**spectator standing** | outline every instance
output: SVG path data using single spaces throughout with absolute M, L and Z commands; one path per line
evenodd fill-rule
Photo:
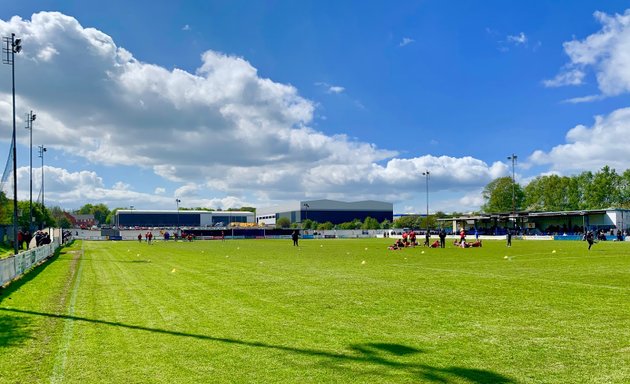
M 445 248 L 445 243 L 446 233 L 444 229 L 442 228 L 439 233 L 440 245 L 441 248 Z

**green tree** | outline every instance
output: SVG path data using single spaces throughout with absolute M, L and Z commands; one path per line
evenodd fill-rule
M 618 204 L 620 208 L 630 208 L 630 169 L 626 169 L 620 178 L 619 191 L 619 202 Z
M 291 226 L 291 222 L 289 218 L 285 217 L 281 217 L 276 220 L 276 227 L 279 228 L 288 228 Z
M 125 208 L 124 208 L 119 207 L 115 208 L 109 212 L 105 220 L 106 223 L 112 225 L 116 224 L 115 221 L 116 214 L 118 210 L 127 209 Z
M 76 211 L 77 214 L 81 214 L 85 215 L 87 214 L 91 214 L 93 209 L 93 205 L 88 203 L 84 205 Z
M 107 222 L 107 218 L 110 212 L 110 211 L 106 205 L 101 203 L 96 205 L 93 205 L 88 203 L 83 206 L 79 209 L 77 213 L 82 214 L 93 214 L 95 221 L 99 223 L 99 224 L 103 224 Z
M 57 222 L 55 218 L 51 215 L 51 211 L 38 202 L 33 202 L 33 216 L 35 219 L 35 226 L 38 228 L 53 227 L 57 227 Z
M 587 209 L 600 209 L 613 207 L 620 202 L 620 191 L 621 179 L 614 169 L 612 169 L 608 166 L 605 166 L 594 175 L 590 183 L 585 186 L 586 192 L 586 201 Z
M 320 230 L 332 230 L 334 227 L 333 223 L 329 221 L 322 223 L 318 225 L 317 229 Z
M 309 229 L 313 228 L 313 221 L 309 219 L 305 219 L 302 223 L 302 228 L 306 230 L 311 230 Z
M 393 226 L 395 228 L 418 228 L 419 226 L 418 219 L 421 218 L 417 215 L 406 215 L 408 216 L 403 216 L 394 221 Z
M 101 203 L 94 206 L 93 212 L 96 221 L 100 224 L 105 224 L 110 212 L 109 208 L 104 204 Z
M 387 219 L 385 219 L 381 224 L 381 228 L 384 229 L 388 229 L 392 228 L 392 222 Z
M 579 201 L 579 209 L 589 209 L 589 202 L 593 199 L 589 196 L 591 192 L 589 186 L 592 182 L 594 177 L 593 173 L 589 171 L 585 171 L 578 175 L 573 177 L 575 181 L 574 180 L 574 185 L 576 189 L 575 195 L 576 194 Z
M 57 226 L 64 229 L 67 229 L 72 227 L 72 225 L 71 221 L 65 216 L 61 218 L 56 220 L 57 222 Z
M 52 207 L 45 208 L 50 211 L 50 216 L 57 222 L 59 223 L 63 218 L 66 218 L 66 214 L 64 210 L 61 207 L 57 206 L 52 206 Z M 41 206 L 42 205 L 38 206 L 41 207 Z
M 23 231 L 30 229 L 30 205 L 29 201 L 18 201 L 18 227 Z
M 514 184 L 511 177 L 500 177 L 487 184 L 482 193 L 482 196 L 485 202 L 482 207 L 482 211 L 488 213 L 511 212 L 513 208 L 512 198 L 514 190 L 514 206 L 515 210 L 519 210 L 522 207 L 524 199 L 524 194 L 521 186 L 517 183 Z
M 417 224 L 414 228 L 418 228 L 425 229 L 428 227 L 429 229 L 438 227 L 437 226 L 437 221 L 435 216 L 431 215 L 427 216 L 429 217 L 418 217 Z
M 13 221 L 13 214 L 12 201 L 9 200 L 4 192 L 0 190 L 0 225 L 11 225 Z
M 569 177 L 563 177 L 556 175 L 550 175 L 537 177 L 525 187 L 524 192 L 525 197 L 524 208 L 528 210 L 539 211 L 553 211 L 574 210 L 579 209 L 579 194 L 574 190 L 575 182 Z
M 339 224 L 338 223 L 338 228 L 342 230 L 350 230 L 355 229 L 355 222 L 344 222 Z
M 57 220 L 52 216 L 50 211 L 37 202 L 33 202 L 32 206 L 33 210 L 33 222 L 32 224 L 34 228 L 57 226 Z M 24 230 L 30 229 L 29 223 L 30 221 L 30 205 L 29 201 L 18 201 L 18 227 Z
M 366 217 L 361 227 L 361 229 L 367 230 L 374 229 L 380 229 L 380 225 L 376 219 L 368 216 L 369 217 Z

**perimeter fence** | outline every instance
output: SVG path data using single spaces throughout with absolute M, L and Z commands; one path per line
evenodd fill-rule
M 0 260 L 0 286 L 3 286 L 21 276 L 32 268 L 38 265 L 53 256 L 56 250 L 61 244 L 62 239 L 61 234 L 61 230 L 57 229 L 53 229 L 50 233 L 51 237 L 51 243 L 39 246 L 12 256 Z

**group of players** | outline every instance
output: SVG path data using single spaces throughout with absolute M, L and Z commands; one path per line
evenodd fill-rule
M 402 233 L 402 238 L 397 240 L 394 244 L 387 248 L 391 250 L 396 250 L 410 247 L 414 247 L 419 245 L 416 239 L 416 234 L 412 229 L 411 231 Z M 425 234 L 425 240 L 423 246 L 433 248 L 445 248 L 446 232 L 442 229 L 438 234 L 439 239 L 431 243 L 431 236 L 429 230 Z M 460 233 L 460 237 L 459 241 L 456 239 L 453 244 L 457 247 L 465 248 L 476 247 L 482 247 L 482 242 L 478 239 L 474 242 L 466 242 L 466 234 L 463 228 Z

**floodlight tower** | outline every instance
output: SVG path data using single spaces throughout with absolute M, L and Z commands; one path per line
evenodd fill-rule
M 38 145 L 39 151 L 39 155 L 37 156 L 41 158 L 41 182 L 42 202 L 42 210 L 46 209 L 45 208 L 44 191 L 44 154 L 47 150 L 47 149 L 44 145 L 40 145 L 39 147 Z
M 33 122 L 36 118 L 36 114 L 31 111 L 26 117 L 27 126 L 25 128 L 30 131 L 30 143 L 29 147 L 30 153 L 29 151 L 30 165 L 29 176 L 30 180 L 29 207 L 30 214 L 29 215 L 29 230 L 32 234 L 33 230 L 33 211 L 32 196 L 33 188 L 32 167 L 33 169 L 32 160 L 32 140 Z
M 15 98 L 15 68 L 14 61 L 15 53 L 18 53 L 22 51 L 21 39 L 16 39 L 13 32 L 10 37 L 4 37 L 5 46 L 2 51 L 7 55 L 3 59 L 3 64 L 11 65 L 12 71 L 12 115 L 13 119 L 12 140 L 13 172 L 13 210 L 13 227 L 14 249 L 15 254 L 17 255 L 19 251 L 18 242 L 18 228 L 17 230 L 18 219 L 17 186 L 16 135 Z
M 429 231 L 429 183 L 430 173 L 427 169 L 426 171 L 422 173 L 426 178 L 426 220 L 427 234 Z
M 507 157 L 508 160 L 511 160 L 512 164 L 512 216 L 515 218 L 516 215 L 515 208 L 515 164 L 517 160 L 517 155 L 513 154 L 512 155 Z M 516 225 L 516 219 L 515 219 L 514 224 L 515 227 Z
M 177 229 L 179 229 L 180 225 L 179 208 L 179 203 L 182 201 L 178 198 L 176 198 L 177 212 Z
M 304 203 L 303 206 L 305 209 L 305 221 L 308 220 L 308 211 L 309 205 L 308 203 Z

